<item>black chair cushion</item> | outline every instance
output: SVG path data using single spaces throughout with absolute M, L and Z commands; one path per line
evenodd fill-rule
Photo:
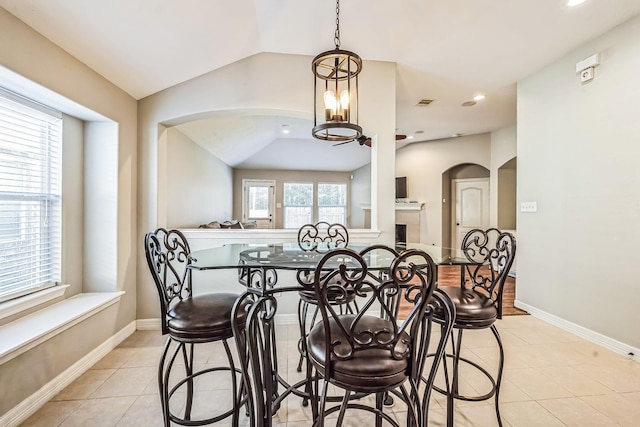
M 211 293 L 192 297 L 178 302 L 170 309 L 167 315 L 168 328 L 171 335 L 182 340 L 200 342 L 227 339 L 233 336 L 231 320 L 232 308 L 239 295 L 226 293 Z M 246 319 L 246 310 L 239 310 L 239 323 L 244 326 Z
M 365 391 L 382 391 L 391 389 L 403 383 L 408 377 L 409 362 L 407 358 L 398 360 L 392 357 L 390 350 L 378 348 L 371 348 L 355 351 L 349 359 L 332 359 L 333 376 L 330 380 L 340 386 Z M 311 329 L 308 339 L 308 352 L 311 361 L 318 370 L 323 370 L 326 363 L 325 356 L 325 331 L 323 323 L 319 322 Z M 372 316 L 363 316 L 356 327 L 356 331 L 372 331 L 391 330 L 392 326 L 391 322 Z M 331 318 L 330 323 L 332 342 L 346 342 L 342 331 L 337 325 L 336 319 Z M 397 346 L 397 350 L 400 354 L 405 351 L 411 340 L 408 334 L 404 332 Z M 346 330 L 349 331 L 349 326 L 355 317 L 354 315 L 345 315 L 339 317 Z M 348 346 L 339 344 L 334 347 L 334 353 L 342 355 L 348 353 Z
M 442 286 L 439 289 L 445 292 L 451 299 L 456 309 L 456 317 L 454 325 L 455 328 L 485 328 L 490 326 L 497 320 L 497 310 L 496 303 L 486 296 L 470 289 L 463 289 L 458 286 Z M 440 318 L 438 310 L 436 311 L 435 316 Z

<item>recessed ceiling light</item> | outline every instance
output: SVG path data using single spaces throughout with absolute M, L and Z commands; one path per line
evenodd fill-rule
M 281 127 L 281 132 L 284 134 L 288 134 L 290 133 L 290 129 L 288 125 L 284 124 Z
M 414 139 L 414 136 L 410 135 L 406 137 L 408 138 L 406 139 Z
M 475 98 L 472 98 L 476 101 L 479 101 L 485 99 L 485 95 L 483 94 L 479 94 L 473 97 Z
M 462 102 L 461 106 L 466 107 L 468 107 L 476 105 L 476 101 L 467 101 L 463 103 Z
M 572 7 L 577 6 L 585 2 L 587 0 L 568 0 L 567 2 L 567 6 Z
M 451 136 L 454 138 L 456 138 L 462 136 L 462 133 L 456 133 Z

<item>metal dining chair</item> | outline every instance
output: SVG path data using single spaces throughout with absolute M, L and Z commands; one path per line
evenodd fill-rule
M 459 286 L 444 286 L 439 288 L 451 298 L 456 310 L 456 318 L 452 328 L 458 332 L 456 340 L 452 331 L 450 339 L 452 351 L 445 356 L 452 362 L 452 374 L 450 380 L 446 358 L 443 364 L 445 371 L 446 388 L 434 387 L 437 391 L 447 395 L 447 426 L 453 426 L 454 400 L 479 401 L 495 398 L 495 408 L 498 424 L 502 427 L 502 422 L 499 409 L 499 395 L 504 364 L 504 352 L 502 342 L 495 324 L 496 320 L 502 319 L 502 299 L 504 284 L 515 257 L 516 247 L 515 237 L 511 234 L 495 228 L 485 230 L 473 229 L 466 234 L 463 240 L 461 249 L 469 262 L 462 266 L 461 282 Z M 499 354 L 498 370 L 495 377 L 477 362 L 461 356 L 463 332 L 484 329 L 491 330 L 498 344 Z M 490 381 L 491 389 L 483 395 L 472 396 L 464 395 L 459 392 L 460 374 L 460 361 L 480 371 Z M 434 321 L 442 321 L 440 312 L 436 312 Z
M 347 410 L 357 409 L 374 413 L 377 427 L 384 421 L 399 427 L 394 417 L 384 411 L 384 396 L 391 392 L 407 404 L 408 426 L 425 426 L 427 421 L 429 394 L 438 363 L 444 353 L 445 343 L 453 321 L 454 309 L 448 298 L 434 292 L 436 285 L 436 267 L 430 256 L 422 250 L 412 249 L 400 253 L 391 263 L 386 280 L 378 280 L 379 275 L 371 275 L 365 259 L 353 250 L 347 248 L 330 250 L 318 264 L 313 275 L 313 283 L 321 319 L 308 333 L 308 359 L 315 369 L 312 405 L 319 405 L 312 413 L 317 414 L 313 426 L 323 427 L 326 415 L 339 411 L 337 425 L 342 425 Z M 437 306 L 443 317 L 445 326 L 437 347 L 437 356 L 427 376 L 428 386 L 421 397 L 418 387 L 425 367 L 426 350 L 432 337 L 429 321 Z M 364 300 L 359 313 L 340 313 L 335 304 L 335 295 L 345 297 L 352 293 L 363 296 Z M 344 390 L 342 403 L 327 408 L 327 392 L 330 384 Z M 376 394 L 375 406 L 367 406 L 365 400 L 352 398 L 359 394 Z M 400 305 L 410 308 L 404 319 L 400 320 Z
M 332 249 L 346 247 L 349 242 L 349 235 L 345 226 L 338 223 L 331 224 L 327 222 L 322 221 L 314 224 L 305 224 L 298 230 L 297 241 L 300 248 L 305 251 L 325 252 Z M 306 351 L 307 321 L 310 307 L 314 307 L 313 313 L 311 317 L 311 324 L 315 323 L 317 316 L 317 304 L 316 297 L 313 287 L 313 273 L 308 270 L 298 270 L 297 275 L 298 283 L 302 285 L 305 289 L 299 291 L 298 316 L 298 322 L 300 330 L 299 352 L 300 354 L 297 371 L 301 373 Z M 338 301 L 334 301 L 334 303 L 345 307 L 352 311 L 357 307 L 355 301 L 355 294 L 350 294 L 345 299 Z
M 211 293 L 199 295 L 193 295 L 192 273 L 188 266 L 191 262 L 189 245 L 184 235 L 178 230 L 168 230 L 160 228 L 145 235 L 145 253 L 149 269 L 156 285 L 160 301 L 161 327 L 162 335 L 169 335 L 158 366 L 158 384 L 165 427 L 169 427 L 173 423 L 190 426 L 210 424 L 232 417 L 232 426 L 238 426 L 239 409 L 243 401 L 241 397 L 242 380 L 239 385 L 237 379 L 240 370 L 236 368 L 228 342 L 233 336 L 231 317 L 232 309 L 238 295 L 230 293 Z M 230 371 L 232 387 L 232 408 L 221 414 L 205 419 L 193 420 L 191 416 L 194 393 L 194 381 L 197 377 L 216 371 Z M 194 347 L 200 343 L 222 342 L 229 365 L 195 370 L 194 361 Z M 173 414 L 170 402 L 176 391 L 186 389 L 186 397 L 184 415 Z M 172 375 L 172 369 L 180 353 L 184 362 L 185 375 L 173 385 L 175 375 Z M 242 309 L 237 321 L 242 324 L 246 315 Z M 173 344 L 174 350 L 169 354 Z

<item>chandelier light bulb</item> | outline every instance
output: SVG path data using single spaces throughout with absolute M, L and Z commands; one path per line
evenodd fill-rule
M 346 89 L 342 91 L 340 95 L 340 103 L 343 110 L 347 110 L 349 107 L 349 101 L 350 97 L 349 93 Z

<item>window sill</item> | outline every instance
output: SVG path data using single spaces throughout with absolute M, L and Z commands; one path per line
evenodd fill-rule
M 10 300 L 0 303 L 0 320 L 45 303 L 52 300 L 63 296 L 69 285 L 58 285 Z
M 77 324 L 98 312 L 118 302 L 125 292 L 91 293 L 78 294 L 70 298 L 23 317 L 0 327 L 0 365 L 20 355 L 45 341 Z

